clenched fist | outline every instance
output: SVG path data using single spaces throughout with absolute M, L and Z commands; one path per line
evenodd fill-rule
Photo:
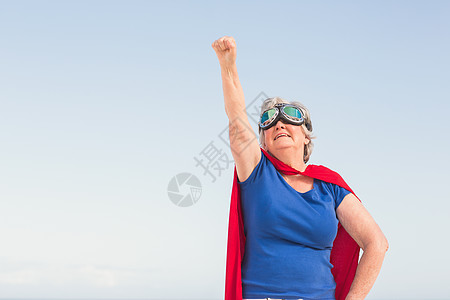
M 212 43 L 212 47 L 216 53 L 217 56 L 219 60 L 220 65 L 223 66 L 230 66 L 236 63 L 236 43 L 233 37 L 229 36 L 225 36 L 219 39 L 218 39 Z

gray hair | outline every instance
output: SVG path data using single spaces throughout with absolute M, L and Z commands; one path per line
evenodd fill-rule
M 264 101 L 261 107 L 260 115 L 266 110 L 271 108 L 275 106 L 275 104 L 280 103 L 288 103 L 293 105 L 297 107 L 304 112 L 305 123 L 301 125 L 301 127 L 306 137 L 310 142 L 304 146 L 304 155 L 303 159 L 305 163 L 308 162 L 314 147 L 312 140 L 317 137 L 312 136 L 312 125 L 309 111 L 302 103 L 295 101 L 290 102 L 282 98 L 278 97 L 272 97 L 274 98 L 269 98 Z M 262 148 L 265 148 L 265 131 L 259 128 L 259 141 Z M 311 130 L 307 129 L 310 128 Z

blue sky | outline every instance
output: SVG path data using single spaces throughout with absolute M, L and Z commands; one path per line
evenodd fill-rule
M 450 260 L 444 252 L 450 245 L 446 232 L 450 225 L 448 196 L 445 191 L 450 176 L 444 171 L 450 167 L 447 113 L 450 109 L 450 34 L 450 1 L 278 1 L 217 2 L 206 1 L 0 1 L 0 234 L 2 241 L 0 252 L 0 298 L 13 297 L 140 298 L 219 299 L 223 297 L 228 214 L 233 172 L 231 164 L 213 181 L 194 161 L 210 142 L 231 158 L 231 152 L 219 136 L 228 123 L 224 108 L 219 65 L 210 43 L 224 35 L 233 36 L 237 43 L 237 64 L 247 104 L 263 94 L 303 102 L 310 110 L 316 138 L 310 163 L 324 165 L 339 172 L 360 198 L 388 238 L 390 245 L 380 276 L 367 299 L 441 299 L 450 296 L 447 280 Z M 202 193 L 197 203 L 188 207 L 175 206 L 168 197 L 168 183 L 179 173 L 191 173 L 201 181 Z

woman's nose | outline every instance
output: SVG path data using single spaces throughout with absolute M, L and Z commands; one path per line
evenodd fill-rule
M 285 124 L 282 120 L 278 120 L 275 126 L 277 128 L 285 128 Z

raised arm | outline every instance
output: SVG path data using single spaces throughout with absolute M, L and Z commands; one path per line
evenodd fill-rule
M 258 140 L 254 133 L 248 120 L 247 114 L 245 110 L 245 100 L 243 90 L 238 75 L 236 64 L 236 43 L 233 37 L 225 36 L 212 43 L 212 47 L 216 53 L 220 64 L 223 90 L 225 106 L 225 110 L 229 120 L 230 146 L 233 157 L 235 161 L 238 177 L 241 182 L 248 178 L 251 173 L 258 163 L 261 157 L 261 152 L 259 147 Z

